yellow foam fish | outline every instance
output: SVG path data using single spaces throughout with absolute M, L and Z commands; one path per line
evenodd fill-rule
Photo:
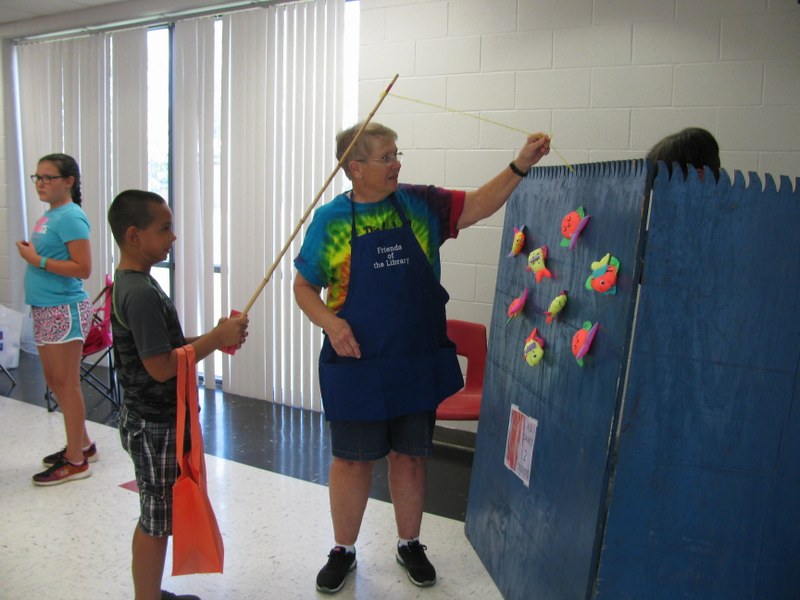
M 546 323 L 551 323 L 556 315 L 562 311 L 566 304 L 568 299 L 566 290 L 562 290 L 560 294 L 552 300 L 545 314 L 546 318 Z
M 520 228 L 514 227 L 514 235 L 510 252 L 509 252 L 508 256 L 511 257 L 518 255 L 521 251 L 524 246 L 525 242 L 525 235 L 524 231 L 525 227 L 523 224 Z
M 529 366 L 534 366 L 540 362 L 544 355 L 544 350 L 545 340 L 538 335 L 538 329 L 534 328 L 526 340 L 524 347 L 524 357 Z
M 528 264 L 525 270 L 533 272 L 536 282 L 539 283 L 545 277 L 552 278 L 552 274 L 546 266 L 545 261 L 548 255 L 548 248 L 546 245 L 532 251 L 528 257 Z

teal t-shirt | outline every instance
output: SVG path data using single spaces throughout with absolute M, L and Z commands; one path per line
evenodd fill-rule
M 299 254 L 294 261 L 295 266 L 302 276 L 313 285 L 327 288 L 326 305 L 334 311 L 338 311 L 344 303 L 349 283 L 351 250 L 352 210 L 354 205 L 357 235 L 377 230 L 401 227 L 401 220 L 389 197 L 374 204 L 351 203 L 348 192 L 339 195 L 330 202 L 317 209 L 307 231 Z M 440 273 L 439 247 L 447 239 L 458 235 L 456 224 L 464 207 L 465 192 L 448 190 L 432 186 L 400 184 L 395 194 L 395 198 L 410 222 L 414 234 L 428 258 L 438 280 Z
M 89 239 L 90 227 L 88 219 L 79 205 L 71 202 L 45 212 L 37 221 L 34 228 L 31 241 L 39 255 L 50 259 L 65 260 L 71 258 L 66 243 L 76 240 Z M 25 274 L 25 300 L 28 305 L 42 307 L 55 306 L 80 302 L 89 297 L 84 290 L 81 279 L 76 277 L 66 277 L 49 272 L 29 264 Z

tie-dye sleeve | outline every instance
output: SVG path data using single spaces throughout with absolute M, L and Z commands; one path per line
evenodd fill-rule
M 458 190 L 451 190 L 433 186 L 408 185 L 400 186 L 399 193 L 407 193 L 408 195 L 424 199 L 430 214 L 436 223 L 439 245 L 448 239 L 458 237 L 457 223 L 463 211 L 466 192 Z
M 300 252 L 294 260 L 294 265 L 298 272 L 312 285 L 323 287 L 327 287 L 330 280 L 330 266 L 325 259 L 326 251 L 327 228 L 325 224 L 325 211 L 318 209 L 305 234 Z
M 315 286 L 329 287 L 329 293 L 340 285 L 342 264 L 349 263 L 351 229 L 351 206 L 345 194 L 341 194 L 328 203 L 321 206 L 315 211 L 314 216 L 305 234 L 301 250 L 294 262 L 295 267 L 304 278 Z

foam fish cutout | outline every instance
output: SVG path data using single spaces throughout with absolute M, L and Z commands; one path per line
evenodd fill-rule
M 508 322 L 519 314 L 523 310 L 527 300 L 528 294 L 528 288 L 526 287 L 520 296 L 514 299 L 510 304 L 507 310 Z
M 596 335 L 599 323 L 592 324 L 589 320 L 583 323 L 583 327 L 574 334 L 572 341 L 572 352 L 576 359 L 579 366 L 583 367 L 583 358 L 589 351 L 592 343 Z
M 540 282 L 545 277 L 552 278 L 552 273 L 546 268 L 545 261 L 548 255 L 548 248 L 546 245 L 532 251 L 528 257 L 528 264 L 525 270 L 533 272 L 536 282 Z
M 569 246 L 570 251 L 574 248 L 580 234 L 587 224 L 590 218 L 586 215 L 583 206 L 578 208 L 564 216 L 561 222 L 561 231 L 562 235 L 561 246 Z
M 518 255 L 521 251 L 524 246 L 525 242 L 525 225 L 523 225 L 519 228 L 514 227 L 514 235 L 510 252 L 509 252 L 508 256 L 511 257 Z
M 529 366 L 534 366 L 540 362 L 544 355 L 544 349 L 545 341 L 538 334 L 538 329 L 534 328 L 526 340 L 524 347 L 524 357 Z
M 620 265 L 619 260 L 608 253 L 600 260 L 591 264 L 592 273 L 587 280 L 585 285 L 586 289 L 595 291 L 602 294 L 616 294 L 616 284 Z
M 559 295 L 552 300 L 545 314 L 546 318 L 546 323 L 551 323 L 556 315 L 562 311 L 566 304 L 568 299 L 566 290 L 563 290 Z

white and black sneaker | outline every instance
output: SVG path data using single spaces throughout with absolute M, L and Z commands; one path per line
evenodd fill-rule
M 316 581 L 316 587 L 317 591 L 325 593 L 335 593 L 343 588 L 347 574 L 356 568 L 357 563 L 355 552 L 348 552 L 344 547 L 336 546 L 329 552 L 328 561 L 324 567 L 319 571 Z
M 201 600 L 199 596 L 188 594 L 178 595 L 171 592 L 165 590 L 161 590 L 160 595 L 160 600 Z
M 436 573 L 435 569 L 426 556 L 425 551 L 427 547 L 421 544 L 418 540 L 414 540 L 405 545 L 398 544 L 396 554 L 397 562 L 406 568 L 408 576 L 412 583 L 421 587 L 425 587 L 434 585 L 436 581 Z

